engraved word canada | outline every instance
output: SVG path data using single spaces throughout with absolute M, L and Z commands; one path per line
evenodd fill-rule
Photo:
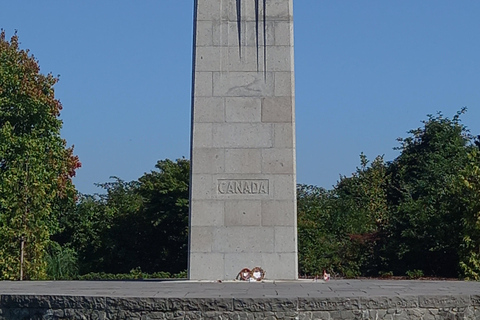
M 269 194 L 269 181 L 265 179 L 259 180 L 255 179 L 239 180 L 232 180 L 222 179 L 218 181 L 218 185 L 217 189 L 219 194 L 225 194 L 223 195 L 232 194 L 246 195 L 250 194 L 255 195 Z

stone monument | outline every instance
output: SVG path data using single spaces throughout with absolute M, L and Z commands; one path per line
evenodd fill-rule
M 195 0 L 195 29 L 192 116 L 189 259 L 188 273 L 191 280 L 233 280 L 243 268 L 261 267 L 266 273 L 266 279 L 298 279 L 297 238 L 295 142 L 294 89 L 293 0 Z

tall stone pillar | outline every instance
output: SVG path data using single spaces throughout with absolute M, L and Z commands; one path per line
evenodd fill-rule
M 266 273 L 266 279 L 297 279 L 298 270 L 297 247 L 294 90 L 293 0 L 195 0 L 194 83 L 193 87 L 190 208 L 189 269 L 189 278 L 193 280 L 233 280 L 243 268 L 261 267 Z

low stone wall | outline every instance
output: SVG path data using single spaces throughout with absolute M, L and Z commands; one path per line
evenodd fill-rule
M 132 298 L 28 295 L 0 295 L 0 319 L 14 320 L 19 319 L 180 319 L 324 319 L 420 319 L 424 320 L 437 319 L 480 319 L 480 291 L 478 296 L 407 296 L 403 297 L 317 298 L 263 298 L 259 299 L 209 298 L 205 299 L 157 298 Z

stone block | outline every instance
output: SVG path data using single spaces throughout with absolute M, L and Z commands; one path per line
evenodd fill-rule
M 471 304 L 474 306 L 480 306 L 480 294 L 478 295 L 472 295 L 471 298 Z
M 202 47 L 205 46 L 212 46 L 213 44 L 213 25 L 212 21 L 199 21 L 197 22 L 198 26 L 196 29 L 197 34 L 196 35 L 196 46 Z
M 296 198 L 296 182 L 295 175 L 275 175 L 270 184 L 273 185 L 273 190 L 274 194 L 273 195 L 274 199 L 279 200 L 290 200 Z
M 225 67 L 220 71 L 239 72 L 253 72 L 258 73 L 259 70 L 264 70 L 264 51 L 260 49 L 259 50 L 254 46 L 243 46 L 239 47 L 228 47 L 225 52 L 226 55 L 223 62 Z
M 441 295 L 436 296 L 419 296 L 419 306 L 422 308 L 433 308 L 438 309 L 442 308 L 465 307 L 471 303 L 470 296 L 464 295 L 453 296 Z
M 297 236 L 297 232 L 295 228 L 289 227 L 280 227 L 276 226 L 275 229 L 275 252 L 282 253 L 297 253 L 297 241 L 296 243 Z
M 277 148 L 291 148 L 291 147 L 295 148 L 295 144 L 294 129 L 293 125 L 289 123 L 275 123 L 274 126 L 274 147 Z
M 295 228 L 296 226 L 296 217 L 295 213 L 296 207 L 294 200 L 279 200 L 275 201 L 262 201 L 262 226 L 289 226 Z
M 236 311 L 259 312 L 296 312 L 296 305 L 295 300 L 286 298 L 258 298 L 254 299 L 248 298 L 244 298 L 242 299 L 233 299 L 233 310 Z
M 273 199 L 273 191 L 271 188 L 270 178 L 268 175 L 244 174 L 218 174 L 213 177 L 215 192 L 215 198 L 220 200 L 262 200 Z
M 196 123 L 193 127 L 193 134 L 192 143 L 194 148 L 212 148 L 213 146 L 213 124 L 211 123 Z
M 197 71 L 202 72 L 243 72 L 258 73 L 264 77 L 264 52 L 263 47 L 259 48 L 255 46 L 227 47 L 218 47 L 211 46 L 207 47 L 198 47 L 195 56 L 195 62 L 198 66 Z M 272 46 L 267 48 L 267 62 L 272 64 L 267 66 L 267 70 L 280 71 L 286 71 L 281 68 L 278 59 L 283 59 L 285 54 L 291 54 L 290 50 L 273 50 L 271 54 L 270 49 L 276 48 Z
M 226 98 L 225 105 L 225 118 L 226 122 L 261 122 L 261 115 L 262 111 L 261 100 L 257 98 L 247 97 L 232 97 Z
M 403 309 L 418 308 L 419 304 L 418 301 L 418 297 L 414 296 L 403 296 L 401 297 L 361 297 L 359 301 L 364 306 L 368 309 Z
M 243 21 L 255 21 L 255 1 L 241 1 L 241 15 Z M 236 5 L 237 5 L 236 1 L 224 1 L 223 6 L 223 16 L 222 18 L 227 20 L 237 22 L 237 9 Z
M 195 214 L 190 217 L 190 226 L 224 226 L 224 205 L 223 201 L 213 200 L 197 200 L 191 204 L 192 210 Z
M 303 297 L 299 297 L 298 302 L 298 311 L 329 311 L 352 310 L 359 310 L 361 305 L 360 301 L 356 298 L 342 297 L 316 298 Z
M 274 83 L 273 78 L 274 74 L 271 72 L 267 72 L 266 74 L 257 72 L 213 72 L 213 95 L 220 97 L 268 97 L 274 95 Z
M 187 312 L 193 312 L 202 311 L 202 309 L 203 299 L 191 298 L 170 298 L 169 301 L 171 307 L 171 311 L 176 312 L 178 317 L 179 316 L 183 315 Z M 183 311 L 184 313 L 179 313 Z
M 224 70 L 223 65 L 227 52 L 228 48 L 206 47 L 197 47 L 195 57 L 195 61 L 196 71 L 201 72 L 216 72 Z
M 262 99 L 262 104 L 261 117 L 262 122 L 283 122 L 292 123 L 293 119 L 293 101 L 292 97 L 270 97 Z
M 264 30 L 263 20 L 258 22 L 258 30 L 257 27 L 257 23 L 254 21 L 248 21 L 243 24 L 243 30 L 244 38 L 241 46 L 250 46 L 256 48 L 258 42 L 259 51 L 263 51 L 263 46 L 271 46 L 275 45 L 276 24 L 272 21 L 267 21 L 265 24 L 265 28 Z M 263 52 L 261 56 L 263 60 Z M 236 28 L 236 23 L 234 25 Z M 256 39 L 258 35 L 258 40 Z
M 425 313 L 425 309 L 415 308 L 409 308 L 411 309 L 406 309 L 406 314 L 407 312 L 408 319 L 422 319 L 426 312 Z M 418 302 L 417 303 L 418 305 Z
M 189 268 L 189 279 L 194 280 L 223 279 L 224 279 L 225 270 L 224 269 L 224 254 L 220 253 L 198 253 L 190 252 L 189 259 L 189 265 L 195 264 L 195 268 Z
M 238 23 L 235 21 L 222 20 L 224 21 L 213 21 L 213 46 L 226 46 L 236 48 L 238 53 L 239 46 Z M 241 32 L 240 36 L 241 44 L 240 48 L 249 47 L 257 48 L 257 25 L 255 21 L 243 21 L 241 24 Z M 265 25 L 265 33 L 264 35 L 263 22 L 262 20 L 258 25 L 258 43 L 259 47 L 265 45 L 264 39 L 266 39 L 266 45 L 268 46 L 274 45 L 275 39 L 275 29 L 274 31 L 275 23 L 268 21 Z M 256 51 L 254 56 L 257 56 Z
M 223 253 L 238 253 L 249 252 L 253 253 L 274 252 L 274 228 L 268 227 L 263 227 L 243 226 L 241 227 L 230 227 L 218 228 L 215 230 L 213 251 Z
M 145 316 L 144 314 L 145 320 L 159 320 L 167 319 L 167 314 L 169 313 L 161 312 L 148 312 Z
M 191 176 L 191 184 L 196 183 L 200 184 L 204 186 L 204 188 L 194 188 L 191 193 L 191 195 L 194 199 L 199 200 L 209 200 L 214 198 L 215 194 L 215 189 L 212 187 L 214 186 L 213 182 L 213 178 L 211 175 L 207 174 L 197 174 L 193 173 Z
M 271 46 L 268 48 L 267 63 L 267 71 L 273 71 L 277 72 L 281 71 L 286 72 L 291 72 L 293 69 L 293 56 L 294 54 L 293 47 L 289 46 Z
M 328 312 L 322 311 L 320 312 L 309 312 L 306 314 L 310 314 L 310 317 L 306 319 L 324 320 L 329 320 L 334 319 L 330 317 L 330 313 Z M 378 319 L 376 318 L 370 318 L 373 319 Z
M 272 148 L 270 149 L 262 149 L 262 173 L 267 174 L 295 174 L 294 149 L 288 149 Z
M 246 199 L 253 200 L 252 196 L 257 195 L 269 195 L 270 191 L 269 179 L 236 179 L 231 177 L 226 179 L 217 179 L 217 186 L 216 188 L 219 196 L 231 195 L 235 195 L 242 199 Z
M 294 87 L 295 78 L 293 72 L 285 71 L 287 72 L 275 72 L 274 75 L 275 80 L 274 89 L 274 95 L 277 97 L 293 97 L 295 96 Z
M 238 226 L 261 226 L 261 200 L 240 200 L 234 201 L 230 200 L 225 202 L 225 226 L 229 227 Z
M 262 150 L 250 148 L 251 149 L 225 149 L 225 173 L 246 173 L 253 174 L 257 173 L 260 174 L 262 170 Z
M 207 122 L 225 122 L 225 99 L 217 97 L 196 97 L 194 102 L 195 108 L 193 111 L 194 116 L 194 120 L 196 123 Z
M 236 23 L 225 20 L 218 20 L 216 21 L 212 21 L 213 44 L 213 46 L 222 47 L 228 47 L 229 45 L 229 41 L 230 37 L 234 37 L 234 35 L 230 35 L 230 29 L 235 29 L 236 27 Z M 238 42 L 238 40 L 234 40 L 237 42 Z M 232 27 L 229 26 L 232 25 Z
M 220 173 L 224 172 L 225 166 L 225 149 L 201 148 L 195 148 L 192 152 L 192 172 L 199 174 L 204 173 Z
M 264 268 L 266 272 L 266 279 L 273 280 L 279 280 L 298 279 L 298 263 L 297 254 L 293 253 L 266 253 L 263 258 L 264 260 Z
M 289 20 L 289 21 L 293 20 L 293 1 L 275 0 L 268 0 L 266 10 L 268 20 Z
M 224 312 L 229 312 L 233 311 L 233 306 L 234 304 L 233 299 L 229 298 L 202 298 L 201 300 L 200 298 L 201 304 L 201 308 L 204 313 L 211 312 L 221 313 Z
M 275 45 L 280 46 L 293 46 L 293 24 L 292 24 L 288 21 L 275 21 L 274 29 Z
M 211 97 L 213 94 L 213 73 L 211 72 L 195 72 L 195 83 L 194 89 L 196 98 L 197 97 Z
M 204 1 L 201 5 L 197 5 L 196 12 L 196 16 L 197 24 L 199 20 L 200 21 L 205 20 L 205 21 L 220 20 L 222 17 L 224 12 L 222 9 L 222 4 L 223 0 L 210 0 L 208 1 Z
M 204 226 L 191 226 L 190 231 L 192 239 L 196 239 L 190 245 L 190 251 L 195 253 L 202 252 L 212 252 L 213 240 L 214 227 Z
M 238 311 L 234 313 L 232 313 L 233 316 L 233 314 L 237 317 L 232 317 L 232 319 L 239 320 L 254 320 L 255 318 L 254 314 L 250 312 Z
M 222 147 L 227 149 L 234 148 L 269 148 L 273 146 L 273 124 L 253 123 L 226 123 L 224 124 L 213 124 L 213 147 L 218 148 Z
M 144 304 L 144 310 L 146 311 L 163 312 L 167 312 L 172 309 L 168 299 L 169 298 L 143 298 Z

